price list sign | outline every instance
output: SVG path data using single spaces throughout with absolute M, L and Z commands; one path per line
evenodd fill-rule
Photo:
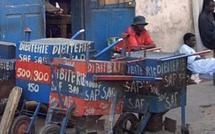
M 16 77 L 17 79 L 21 79 L 35 82 L 39 83 L 50 84 L 51 80 L 51 69 L 49 65 L 39 64 L 33 62 L 29 62 L 19 61 L 19 59 L 16 63 Z
M 29 62 L 17 60 L 16 65 L 16 85 L 22 87 L 24 91 L 23 93 L 24 99 L 31 100 L 40 101 L 38 102 L 48 103 L 49 99 L 49 96 L 51 88 L 51 68 L 49 65 L 41 64 L 29 61 Z

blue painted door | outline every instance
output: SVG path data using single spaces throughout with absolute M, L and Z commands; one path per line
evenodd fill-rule
M 117 2 L 108 2 L 104 2 L 109 0 L 86 0 L 86 7 L 85 20 L 86 38 L 87 40 L 91 40 L 95 41 L 95 46 L 97 51 L 101 51 L 103 48 L 107 46 L 107 38 L 115 36 L 120 36 L 122 32 L 126 31 L 127 28 L 131 23 L 135 14 L 135 0 L 115 0 Z M 102 59 L 107 60 L 105 59 L 110 59 L 110 52 L 105 54 L 102 57 Z
M 44 28 L 45 30 L 44 23 L 45 19 L 44 18 L 45 13 L 44 0 L 0 0 L 0 40 L 8 41 L 13 42 L 17 42 L 25 39 L 24 29 L 27 27 L 31 29 L 32 31 L 31 35 L 31 39 L 35 39 L 39 38 L 44 37 Z

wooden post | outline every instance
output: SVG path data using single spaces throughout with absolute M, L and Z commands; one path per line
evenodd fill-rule
M 1 120 L 0 127 L 0 134 L 8 134 L 9 132 L 10 127 L 12 123 L 15 113 L 16 110 L 20 99 L 22 93 L 22 89 L 19 87 L 14 87 L 11 92 L 9 96 L 8 101 Z

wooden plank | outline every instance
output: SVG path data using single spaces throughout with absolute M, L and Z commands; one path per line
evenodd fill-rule
M 132 0 L 99 0 L 100 4 L 103 5 L 116 4 L 125 3 L 132 2 Z
M 94 75 L 93 78 L 95 81 L 132 81 L 136 80 L 141 81 L 141 80 L 146 81 L 153 81 L 162 80 L 162 78 L 158 77 L 152 77 L 142 76 L 126 75 Z
M 10 127 L 12 123 L 15 113 L 17 107 L 21 96 L 22 90 L 20 87 L 14 87 L 11 92 L 9 96 L 7 104 L 0 124 L 0 134 L 8 134 L 9 132 Z
M 111 4 L 118 4 L 123 3 L 132 2 L 132 0 L 104 0 L 106 5 Z

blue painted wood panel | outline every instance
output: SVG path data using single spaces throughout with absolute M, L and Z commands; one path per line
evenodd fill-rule
M 23 98 L 26 100 L 31 100 L 41 102 L 47 104 L 48 104 L 49 100 L 49 96 L 51 88 L 52 87 L 48 84 L 41 84 L 40 82 L 40 84 L 24 80 L 18 79 L 16 81 L 16 85 L 20 87 L 22 87 L 23 91 Z
M 128 3 L 109 5 L 99 5 L 99 1 L 97 0 L 88 0 L 86 3 L 85 23 L 86 33 L 86 39 L 95 41 L 95 47 L 97 51 L 98 52 L 107 47 L 107 40 L 109 37 L 120 36 L 122 32 L 126 31 L 127 28 L 131 23 L 135 14 L 135 6 L 129 6 Z M 110 59 L 110 52 L 107 52 L 99 59 L 106 60 Z
M 15 58 L 16 44 L 10 42 L 6 42 L 0 41 L 0 59 L 11 59 Z
M 17 42 L 25 39 L 24 28 L 29 27 L 32 31 L 32 39 L 36 39 L 39 38 L 44 37 L 44 14 L 45 16 L 44 1 L 42 0 L 30 0 L 32 1 L 26 0 L 1 0 L 0 5 L 1 3 L 0 9 L 1 7 L 0 14 L 0 28 L 1 26 L 0 33 L 0 40 L 8 41 L 13 42 Z
M 169 53 L 165 53 L 147 52 L 145 59 L 139 60 L 128 61 L 127 66 L 127 75 L 135 75 L 153 77 L 160 77 L 163 79 L 160 81 L 138 81 L 126 82 L 125 84 L 127 88 L 125 92 L 126 99 L 124 105 L 124 111 L 131 112 L 144 113 L 146 109 L 153 113 L 161 113 L 169 110 L 186 104 L 186 77 L 187 57 L 184 55 L 176 55 Z M 130 54 L 131 58 L 139 58 L 144 53 L 141 51 L 137 51 Z

